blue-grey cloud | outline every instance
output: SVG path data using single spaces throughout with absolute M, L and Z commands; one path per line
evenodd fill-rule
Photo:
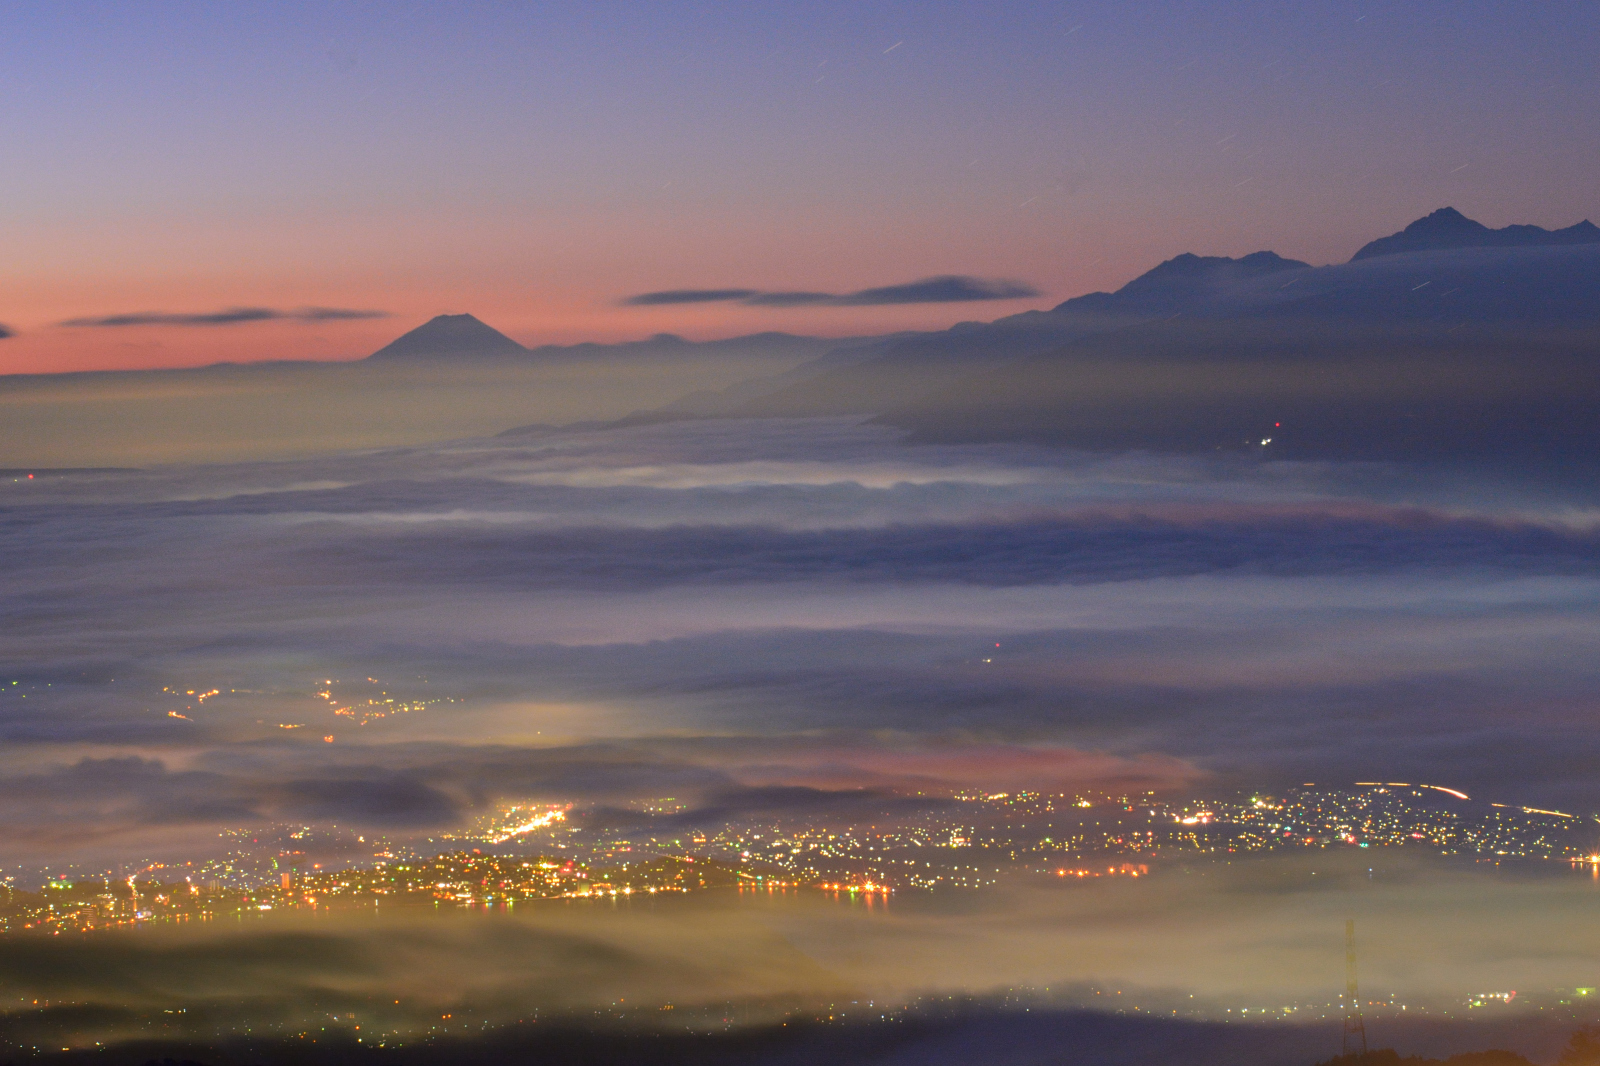
M 353 309 L 312 306 L 285 312 L 283 317 L 310 322 L 378 319 L 391 317 L 391 313 L 387 311 L 368 309 Z
M 600 807 L 585 815 L 585 825 L 605 824 L 614 827 L 638 827 L 663 832 L 721 824 L 730 821 L 805 817 L 866 819 L 907 815 L 945 808 L 951 802 L 937 797 L 907 797 L 876 789 L 824 789 L 806 786 L 763 786 L 726 789 L 706 796 L 704 804 L 670 815 L 647 816 L 632 810 Z
M 1037 297 L 1041 293 L 1032 287 L 1016 281 L 984 279 L 958 275 L 942 275 L 902 284 L 865 289 L 846 294 L 805 291 L 766 291 L 747 289 L 668 290 L 641 294 L 626 298 L 622 303 L 633 306 L 736 301 L 749 306 L 784 307 L 823 306 L 867 306 L 1007 300 Z
M 15 331 L 3 324 L 0 324 L 0 339 L 5 339 L 13 337 L 15 335 Z
M 818 580 L 852 582 L 954 582 L 996 587 L 1072 582 L 1092 583 L 1207 574 L 1250 574 L 1288 576 L 1377 574 L 1436 567 L 1532 574 L 1600 576 L 1600 535 L 1431 517 L 1416 524 L 1340 516 L 1254 515 L 1238 521 L 1183 522 L 1160 519 L 1093 516 L 991 525 L 909 526 L 875 530 L 782 531 L 761 528 L 679 527 L 657 530 L 580 529 L 550 533 L 465 526 L 386 536 L 319 539 L 298 554 L 303 573 L 320 575 L 331 584 L 388 577 L 424 584 L 447 582 L 524 589 L 649 589 L 681 584 L 759 584 Z
M 838 303 L 852 306 L 1009 300 L 1040 296 L 1039 291 L 1023 283 L 1004 280 L 989 280 L 959 275 L 943 275 L 904 284 L 862 290 L 839 298 Z
M 448 824 L 460 814 L 460 803 L 415 773 L 368 766 L 342 766 L 337 774 L 277 776 L 210 770 L 169 770 L 159 762 L 132 756 L 82 760 L 72 765 L 18 775 L 7 780 L 7 829 L 0 833 L 0 842 L 15 848 L 21 842 L 67 844 L 74 833 L 96 839 L 144 827 L 286 819 L 358 822 L 370 825 L 424 827 Z
M 834 294 L 804 291 L 781 291 L 755 294 L 742 302 L 754 306 L 789 307 L 831 305 L 838 305 L 844 298 Z
M 658 291 L 640 294 L 624 299 L 623 304 L 631 306 L 647 306 L 685 304 L 738 300 L 757 295 L 757 291 L 749 289 L 682 289 Z
M 64 327 L 91 327 L 100 328 L 154 325 L 203 326 L 223 326 L 251 322 L 282 320 L 316 322 L 386 318 L 391 314 L 387 311 L 317 307 L 283 310 L 260 307 L 237 307 L 215 312 L 197 313 L 142 312 L 72 318 L 58 324 Z

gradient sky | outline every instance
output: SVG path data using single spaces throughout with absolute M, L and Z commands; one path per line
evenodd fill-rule
M 0 226 L 8 253 L 0 270 L 0 372 L 192 365 L 227 359 L 358 357 L 435 313 L 471 311 L 526 343 L 633 338 L 664 329 L 703 339 L 773 328 L 837 336 L 992 317 L 1118 284 L 1178 251 L 1236 255 L 1266 247 L 1317 263 L 1345 259 L 1361 244 L 1445 203 L 1489 224 L 1567 225 L 1591 214 L 1600 146 L 1593 50 L 1600 10 L 1586 3 L 973 4 L 811 2 L 776 5 L 497 4 L 7 5 L 0 55 Z M 622 307 L 621 298 L 647 290 L 705 287 L 846 291 L 946 273 L 1024 280 L 1044 293 L 1037 299 L 971 304 L 779 309 L 732 306 Z M 67 328 L 65 319 L 137 312 L 203 313 L 238 307 L 386 310 L 388 319 Z

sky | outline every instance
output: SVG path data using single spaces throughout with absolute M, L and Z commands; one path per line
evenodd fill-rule
M 1037 307 L 1120 284 L 1179 251 L 1235 255 L 1266 248 L 1315 263 L 1342 261 L 1365 242 L 1447 203 L 1488 224 L 1568 225 L 1594 213 L 1589 179 L 1600 160 L 1591 41 L 1600 19 L 1592 4 L 1416 3 L 1118 5 L 1113 3 L 713 5 L 497 4 L 10 5 L 0 56 L 0 228 L 9 251 L 0 278 L 0 373 L 182 366 L 229 360 L 358 358 L 436 313 L 470 311 L 525 343 L 632 339 L 667 330 L 700 339 L 777 329 L 831 337 L 930 327 Z M 984 302 L 794 306 L 624 303 L 640 293 L 709 288 L 845 293 L 961 274 L 1039 293 Z M 111 317 L 218 316 L 227 320 L 62 325 Z

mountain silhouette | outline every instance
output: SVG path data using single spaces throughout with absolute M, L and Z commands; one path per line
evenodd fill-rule
M 878 420 L 909 431 L 912 442 L 967 443 L 1024 440 L 1090 450 L 1142 450 L 1196 454 L 1241 453 L 1292 459 L 1534 462 L 1556 468 L 1592 467 L 1600 456 L 1600 432 L 1591 415 L 1600 403 L 1600 242 L 1551 246 L 1465 247 L 1380 255 L 1349 263 L 1285 271 L 1235 283 L 1216 301 L 1084 337 L 1001 365 L 977 365 L 928 389 L 901 387 L 899 402 L 878 414 Z
M 1260 251 L 1235 259 L 1224 257 L 1204 257 L 1186 252 L 1166 261 L 1129 282 L 1114 293 L 1097 292 L 1069 300 L 1054 308 L 1055 312 L 1085 311 L 1107 313 L 1171 313 L 1226 296 L 1230 289 L 1246 281 L 1283 272 L 1308 268 L 1309 264 L 1282 257 L 1271 251 Z
M 374 360 L 525 355 L 529 350 L 470 314 L 438 315 L 423 325 L 404 334 L 368 357 Z
M 1600 228 L 1586 220 L 1560 230 L 1549 230 L 1533 225 L 1510 225 L 1500 229 L 1492 229 L 1467 217 L 1452 207 L 1443 207 L 1410 224 L 1398 233 L 1372 241 L 1356 252 L 1351 261 L 1381 256 L 1412 252 L 1481 247 L 1517 247 L 1600 243 Z
M 1554 232 L 1533 225 L 1490 229 L 1447 207 L 1366 248 L 1351 262 L 1316 267 L 1262 251 L 1238 259 L 1179 254 L 1112 292 L 1091 293 L 1042 310 L 859 346 L 850 360 L 817 359 L 721 412 L 738 417 L 868 416 L 923 443 L 1026 441 L 1090 450 L 1138 450 L 1211 455 L 1229 453 L 1295 459 L 1534 462 L 1572 468 L 1600 463 L 1600 427 L 1591 416 L 1600 403 L 1600 229 L 1586 222 Z
M 799 367 L 781 387 L 744 401 L 730 412 L 743 417 L 799 417 L 873 414 L 899 409 L 919 395 L 933 392 L 975 371 L 1047 352 L 1096 334 L 1127 329 L 1147 320 L 1183 313 L 1218 314 L 1236 305 L 1242 292 L 1252 294 L 1263 284 L 1278 289 L 1273 277 L 1311 270 L 1310 265 L 1263 250 L 1238 259 L 1178 254 L 1111 293 L 1097 292 L 1069 300 L 1048 311 L 1030 311 L 986 323 L 964 322 L 942 332 L 886 339 L 875 345 L 857 348 L 849 360 L 816 360 L 810 371 Z

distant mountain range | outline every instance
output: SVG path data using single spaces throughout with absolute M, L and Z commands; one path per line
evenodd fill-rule
M 436 316 L 367 357 L 366 361 L 379 363 L 539 359 L 613 355 L 673 357 L 694 353 L 710 354 L 743 352 L 757 347 L 769 356 L 787 352 L 798 358 L 816 356 L 848 342 L 767 332 L 708 342 L 693 342 L 669 333 L 660 333 L 640 341 L 605 344 L 588 342 L 571 345 L 546 345 L 528 348 L 469 314 L 448 314 Z
M 1379 256 L 1463 248 L 1498 247 L 1520 247 L 1600 243 L 1600 228 L 1586 220 L 1566 228 L 1552 231 L 1531 225 L 1512 225 L 1496 230 L 1468 218 L 1453 208 L 1445 207 L 1417 220 L 1398 233 L 1372 241 L 1353 255 L 1352 261 Z
M 1445 207 L 1365 246 L 1347 263 L 1316 267 L 1263 250 L 1238 258 L 1178 254 L 1113 291 L 1081 295 L 1050 308 L 940 330 L 841 340 L 766 333 L 702 343 L 664 333 L 627 343 L 526 347 L 469 314 L 439 315 L 355 363 L 220 364 L 209 368 L 6 378 L 5 389 L 22 390 L 115 380 L 131 393 L 177 379 L 233 398 L 239 423 L 286 446 L 308 432 L 290 427 L 272 405 L 290 382 L 325 397 L 341 387 L 368 404 L 386 427 L 406 403 L 408 433 L 495 431 L 520 422 L 626 424 L 714 418 L 853 417 L 902 428 L 910 441 L 1035 441 L 1076 448 L 1317 459 L 1528 459 L 1593 465 L 1600 455 L 1600 231 L 1587 221 L 1554 231 L 1534 226 L 1487 227 Z M 672 388 L 688 393 L 663 405 Z M 85 466 L 110 461 L 98 451 Z M 95 415 L 96 428 L 118 422 Z
M 1529 457 L 1591 462 L 1600 452 L 1600 229 L 1586 222 L 1554 232 L 1530 225 L 1491 230 L 1447 207 L 1365 247 L 1348 263 L 1317 268 L 1264 250 L 1238 259 L 1179 254 L 1115 291 L 1071 298 L 1052 309 L 850 346 L 776 378 L 700 398 L 697 411 L 667 408 L 639 418 L 862 416 L 905 428 L 916 441 L 1033 440 L 1089 449 L 1127 449 L 1353 459 Z

